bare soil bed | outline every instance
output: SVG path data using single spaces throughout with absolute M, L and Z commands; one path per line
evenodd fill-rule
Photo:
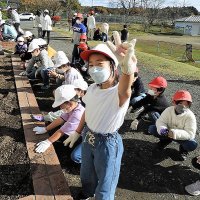
M 22 126 L 20 111 L 18 103 L 15 85 L 13 75 L 12 67 L 9 58 L 4 58 L 3 55 L 0 59 L 0 122 L 0 199 L 3 200 L 13 199 L 14 200 L 26 196 L 33 194 L 32 179 L 31 180 L 29 160 L 27 153 Z

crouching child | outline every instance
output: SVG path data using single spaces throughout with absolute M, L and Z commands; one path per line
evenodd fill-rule
M 180 158 L 181 161 L 186 160 L 188 153 L 189 152 L 194 151 L 197 147 L 197 143 L 195 139 L 195 138 L 197 127 L 196 119 L 194 114 L 190 109 L 192 102 L 192 98 L 189 92 L 184 90 L 178 90 L 174 95 L 172 99 L 173 101 L 173 106 L 171 106 L 165 109 L 158 120 L 156 121 L 156 125 L 151 125 L 148 130 L 148 133 L 157 137 L 161 139 L 160 140 L 157 145 L 157 148 L 161 150 L 163 149 L 169 144 L 173 141 L 177 142 L 179 144 L 179 148 Z

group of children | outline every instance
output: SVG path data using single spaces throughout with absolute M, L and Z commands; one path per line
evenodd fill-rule
M 165 78 L 160 76 L 154 78 L 148 85 L 148 92 L 146 92 L 137 68 L 137 60 L 134 51 L 136 40 L 132 40 L 129 42 L 121 43 L 121 38 L 119 33 L 115 31 L 113 34 L 114 44 L 110 41 L 98 45 L 90 50 L 87 44 L 87 36 L 83 33 L 77 33 L 74 38 L 75 44 L 71 63 L 63 51 L 58 51 L 52 60 L 48 55 L 46 47 L 42 40 L 32 38 L 29 44 L 29 37 L 24 37 L 27 41 L 26 45 L 21 37 L 17 43 L 16 53 L 17 51 L 24 62 L 27 58 L 27 53 L 31 58 L 25 68 L 26 70 L 20 75 L 27 75 L 28 79 L 42 78 L 43 84 L 42 89 L 49 89 L 50 85 L 50 78 L 55 78 L 58 87 L 54 92 L 55 99 L 52 108 L 59 107 L 58 111 L 49 113 L 43 116 L 33 115 L 32 118 L 39 121 L 43 120 L 51 123 L 45 127 L 36 127 L 32 130 L 37 134 L 43 134 L 56 128 L 58 129 L 47 139 L 37 144 L 35 150 L 38 153 L 43 153 L 57 140 L 64 137 L 64 145 L 69 145 L 70 149 L 75 145 L 72 154 L 72 159 L 76 162 L 81 164 L 81 180 L 83 189 L 78 198 L 83 199 L 94 198 L 98 200 L 114 200 L 115 193 L 120 173 L 121 159 L 124 151 L 123 146 L 122 139 L 118 131 L 124 121 L 125 114 L 130 106 L 135 114 L 135 119 L 131 125 L 132 130 L 137 130 L 140 120 L 151 122 L 147 134 L 153 135 L 161 140 L 156 146 L 160 151 L 173 141 L 178 142 L 181 160 L 185 160 L 189 151 L 194 151 L 197 147 L 197 143 L 195 139 L 196 129 L 196 119 L 190 108 L 192 104 L 192 98 L 189 92 L 185 90 L 180 90 L 175 93 L 172 98 L 172 107 L 168 102 L 164 94 L 167 87 L 167 82 Z M 94 83 L 88 87 L 86 80 L 86 76 L 90 76 Z M 77 15 L 79 19 L 76 23 L 80 24 L 81 16 Z M 25 48 L 19 48 L 23 44 Z M 18 52 L 17 49 L 23 50 Z M 27 47 L 28 51 L 24 51 Z M 30 35 L 25 33 L 25 36 Z

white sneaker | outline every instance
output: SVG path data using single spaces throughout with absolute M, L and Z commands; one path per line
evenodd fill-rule
M 137 130 L 137 129 L 139 122 L 136 118 L 131 124 L 130 128 L 133 130 Z
M 185 190 L 190 194 L 194 196 L 196 196 L 200 195 L 200 181 L 199 180 L 197 181 L 196 182 L 185 187 Z

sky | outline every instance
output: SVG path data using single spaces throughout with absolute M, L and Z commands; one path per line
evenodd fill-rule
M 165 0 L 165 4 L 164 4 L 165 6 L 163 7 L 168 6 L 184 6 L 182 5 L 189 6 L 194 6 L 200 13 L 200 1 L 198 0 Z M 109 0 L 80 0 L 81 4 L 84 6 L 92 6 L 93 3 L 93 6 L 108 6 L 109 4 Z M 174 3 L 175 2 L 177 3 Z

